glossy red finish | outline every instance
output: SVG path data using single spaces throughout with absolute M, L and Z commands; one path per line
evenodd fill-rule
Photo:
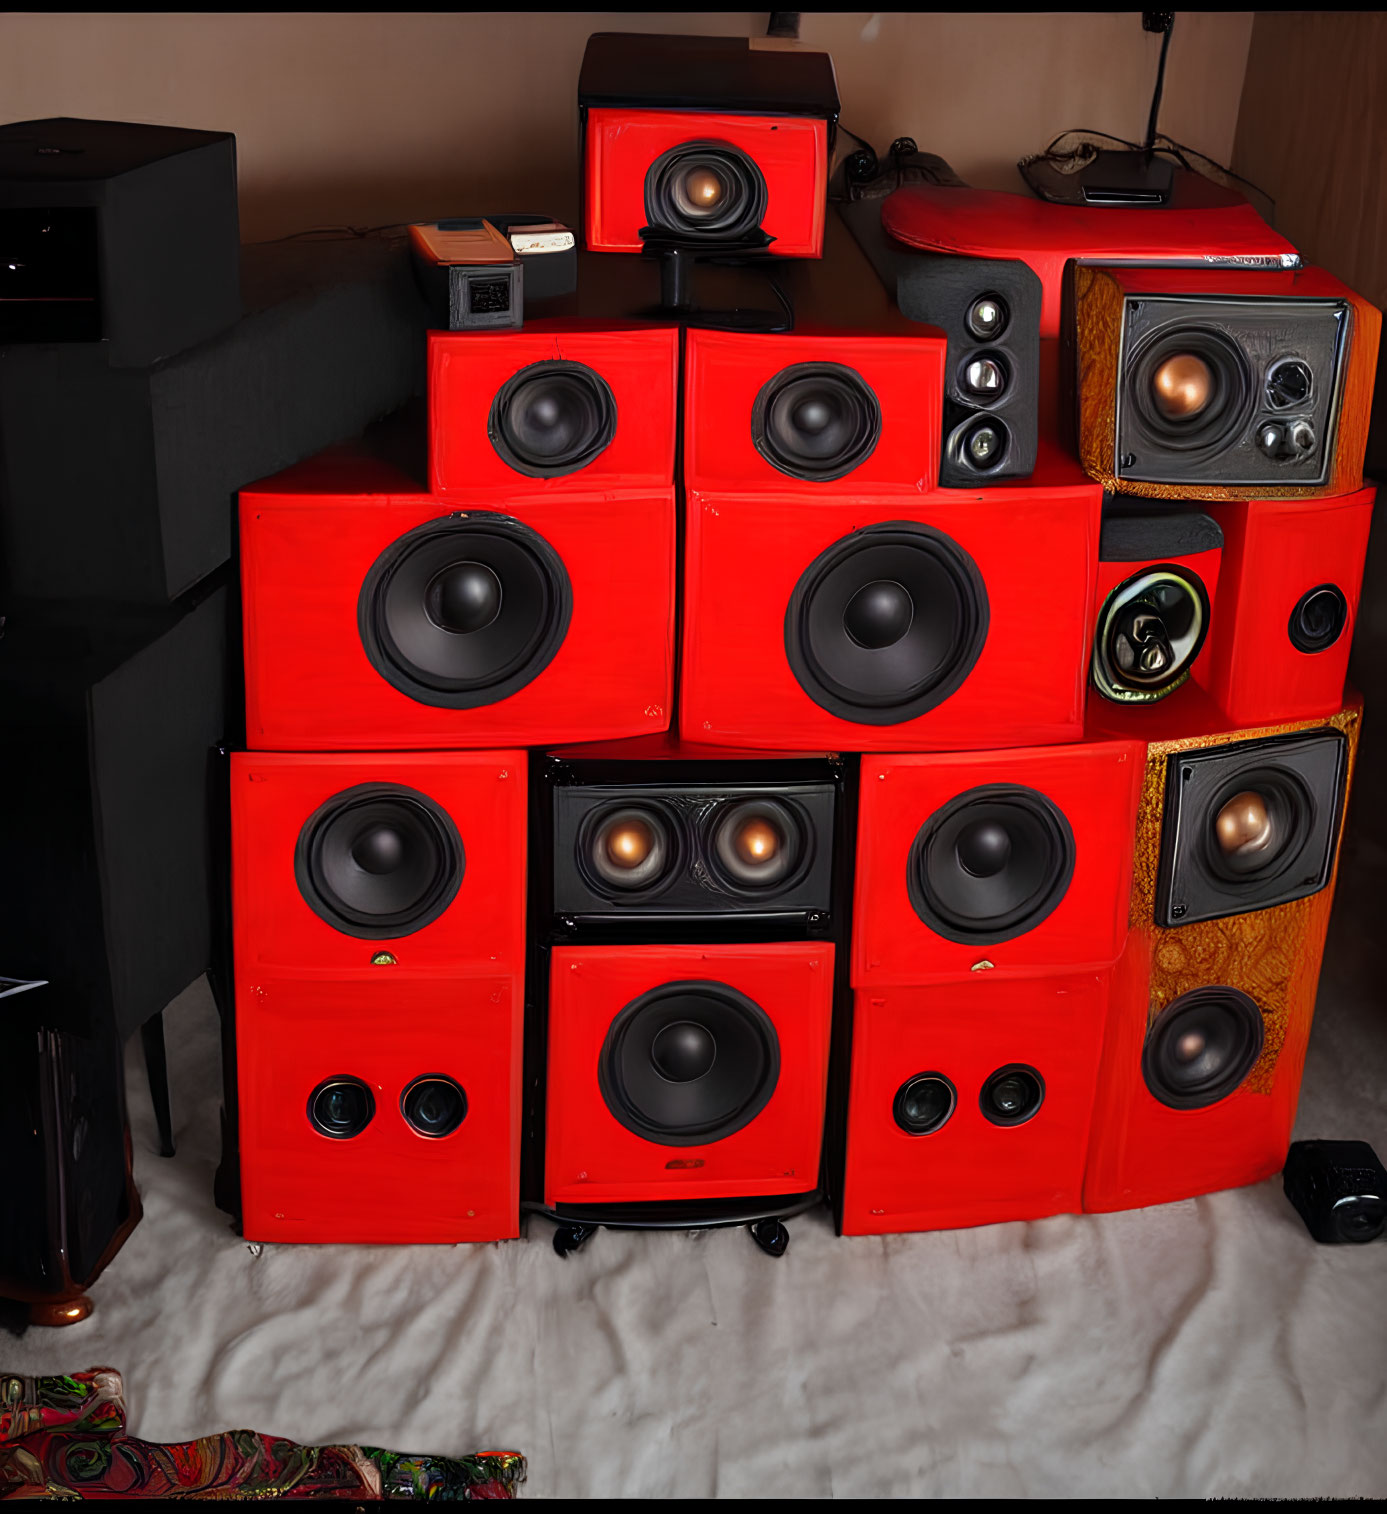
M 861 770 L 851 979 L 855 988 L 929 984 L 944 980 L 1032 978 L 1038 971 L 1106 966 L 1118 958 L 1126 941 L 1136 819 L 1146 747 L 1135 740 L 933 756 L 907 755 L 863 760 Z M 1018 784 L 1045 794 L 1066 816 L 1074 838 L 1075 870 L 1064 896 L 1052 912 L 1028 932 L 1003 942 L 980 945 L 955 942 L 937 934 L 914 912 L 907 890 L 907 873 L 914 840 L 928 817 L 960 794 L 985 784 Z
M 440 974 L 521 972 L 525 951 L 526 805 L 527 756 L 521 751 L 358 755 L 233 754 L 231 758 L 233 911 L 235 934 L 235 972 L 238 983 L 259 981 L 263 974 L 347 974 L 358 970 L 373 982 L 435 981 Z M 466 868 L 456 897 L 438 919 L 409 935 L 391 940 L 364 939 L 338 931 L 308 907 L 295 880 L 295 849 L 303 826 L 331 796 L 367 783 L 392 783 L 411 788 L 433 799 L 452 819 L 463 847 Z M 370 959 L 381 950 L 396 956 L 398 965 L 372 968 Z
M 509 509 L 508 491 L 519 490 L 533 496 L 581 494 L 612 487 L 661 489 L 674 483 L 679 335 L 675 326 L 569 320 L 528 322 L 521 331 L 494 333 L 432 331 L 428 338 L 431 488 L 442 497 L 462 492 L 476 502 L 486 490 L 502 491 L 491 499 L 490 508 Z M 553 478 L 534 478 L 514 470 L 491 443 L 487 428 L 496 394 L 517 372 L 535 363 L 555 360 L 575 362 L 592 369 L 606 381 L 615 403 L 617 422 L 612 442 L 581 470 Z
M 826 120 L 805 117 L 743 115 L 703 111 L 591 108 L 587 111 L 584 143 L 585 243 L 590 251 L 638 253 L 643 245 L 638 232 L 650 223 L 645 210 L 645 179 L 650 166 L 666 151 L 684 142 L 713 141 L 738 147 L 754 161 L 766 182 L 767 202 L 761 229 L 773 239 L 768 250 L 777 256 L 817 258 L 822 255 L 829 160 Z
M 1267 1050 L 1246 1084 L 1219 1102 L 1201 1109 L 1175 1110 L 1161 1103 L 1147 1090 L 1140 1064 L 1149 1021 L 1152 933 L 1135 929 L 1113 976 L 1110 1007 L 1084 1187 L 1084 1210 L 1102 1212 L 1159 1204 L 1260 1181 L 1280 1171 L 1290 1143 L 1313 1013 L 1323 935 L 1294 967 L 1297 981 L 1279 1050 L 1269 1033 Z M 1179 936 L 1158 935 L 1166 951 L 1172 949 Z M 1239 987 L 1237 974 L 1225 981 Z
M 731 946 L 610 946 L 556 949 L 552 954 L 549 1004 L 545 1202 L 583 1204 L 789 1194 L 810 1191 L 818 1184 L 832 1005 L 834 949 L 826 943 Z M 631 1000 L 662 983 L 691 979 L 717 980 L 741 992 L 761 1007 L 776 1028 L 780 1053 L 779 1081 L 767 1105 L 749 1124 L 725 1138 L 703 1145 L 665 1146 L 646 1140 L 618 1123 L 604 1102 L 597 1078 L 599 1056 L 612 1021 Z
M 931 987 L 897 987 L 855 993 L 851 1081 L 841 1229 L 851 1235 L 943 1229 L 1035 1218 L 1078 1210 L 1102 1037 L 1108 971 L 1010 980 L 991 976 Z M 993 1072 L 1016 1062 L 1039 1072 L 1046 1092 L 1037 1114 L 1023 1124 L 1003 1128 L 985 1119 L 978 1104 L 983 1084 Z M 896 1092 L 911 1078 L 929 1072 L 944 1074 L 957 1090 L 956 1109 L 945 1124 L 928 1135 L 908 1135 L 893 1119 Z
M 484 747 L 612 739 L 661 731 L 669 724 L 673 699 L 675 518 L 672 489 L 612 490 L 580 495 L 493 493 L 441 500 L 419 494 L 348 494 L 320 486 L 310 470 L 297 469 L 282 483 L 273 479 L 240 496 L 248 746 L 293 751 Z M 358 631 L 358 601 L 364 579 L 380 554 L 403 534 L 426 522 L 466 509 L 502 511 L 532 527 L 561 557 L 573 588 L 572 617 L 565 639 L 551 663 L 529 684 L 495 704 L 469 709 L 441 708 L 417 702 L 387 682 L 369 662 Z M 335 469 L 323 481 L 331 485 L 342 470 Z
M 518 1236 L 523 994 L 518 970 L 406 977 L 388 969 L 338 976 L 322 971 L 237 974 L 237 1058 L 244 1235 L 249 1242 L 445 1243 L 494 1241 Z M 375 1116 L 360 1134 L 347 1140 L 325 1137 L 307 1119 L 309 1097 L 321 1082 L 340 1075 L 359 1078 L 373 1091 Z M 454 1133 L 434 1140 L 420 1135 L 405 1122 L 399 1102 L 408 1083 L 425 1074 L 444 1074 L 463 1086 L 467 1115 Z
M 1225 532 L 1224 563 L 1211 640 L 1202 657 L 1205 682 L 1233 725 L 1246 726 L 1327 715 L 1341 707 L 1359 603 L 1375 490 L 1369 486 L 1350 495 L 1320 500 L 1257 500 L 1205 506 Z M 1336 584 L 1345 594 L 1349 613 L 1343 630 L 1333 645 L 1318 653 L 1302 652 L 1291 643 L 1287 628 L 1294 608 L 1308 590 L 1327 583 Z
M 783 335 L 752 335 L 690 329 L 685 340 L 684 480 L 691 489 L 801 489 L 817 502 L 848 490 L 916 494 L 936 486 L 939 459 L 946 337 L 923 325 L 918 336 L 894 336 L 805 330 Z M 794 480 L 773 466 L 753 445 L 752 408 L 762 388 L 785 368 L 805 363 L 833 363 L 853 369 L 871 388 L 881 409 L 881 433 L 873 452 L 850 473 L 830 482 Z
M 1029 195 L 974 189 L 962 190 L 911 184 L 895 191 L 883 204 L 882 223 L 889 234 L 910 247 L 983 257 L 1021 259 L 1034 269 L 1043 284 L 1041 337 L 1059 336 L 1064 265 L 1070 259 L 1160 262 L 1185 257 L 1201 263 L 1206 256 L 1279 256 L 1295 253 L 1290 243 L 1268 226 L 1249 203 L 1164 208 L 1154 214 L 1149 208 L 1060 206 Z M 1161 278 L 1177 270 L 1161 269 Z
M 836 492 L 807 497 L 805 489 L 732 494 L 687 492 L 681 729 L 688 737 L 708 744 L 824 751 L 968 750 L 1077 741 L 1082 731 L 1089 625 L 1098 548 L 1101 492 L 1094 484 L 1037 482 L 976 492 L 951 490 L 909 499 Z M 892 521 L 924 522 L 944 532 L 972 557 L 985 581 L 990 623 L 981 655 L 961 687 L 933 710 L 894 726 L 842 720 L 814 702 L 794 677 L 784 648 L 786 606 L 802 573 L 829 546 L 863 526 Z

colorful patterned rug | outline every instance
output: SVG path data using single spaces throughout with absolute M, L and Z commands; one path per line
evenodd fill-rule
M 0 1498 L 170 1497 L 332 1499 L 428 1499 L 446 1501 L 514 1498 L 527 1469 L 524 1457 L 515 1452 L 485 1452 L 459 1457 L 411 1455 L 357 1445 L 308 1446 L 251 1431 L 237 1429 L 170 1446 L 127 1437 L 123 1379 L 113 1368 L 95 1368 L 69 1376 L 23 1377 L 0 1373 Z

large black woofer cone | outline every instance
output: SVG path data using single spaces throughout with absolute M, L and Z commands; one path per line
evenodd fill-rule
M 692 980 L 664 984 L 632 1000 L 613 1020 L 601 1052 L 598 1070 L 600 1091 L 611 1113 L 625 1128 L 652 1142 L 676 1147 L 721 1140 L 746 1126 L 762 1111 L 775 1089 L 779 1072 L 779 1041 L 768 1015 L 749 998 L 722 982 Z
M 956 1108 L 957 1096 L 954 1084 L 940 1072 L 924 1072 L 906 1081 L 896 1093 L 893 1103 L 893 1118 L 900 1129 L 913 1136 L 933 1133 L 945 1125 Z
M 1068 820 L 1055 804 L 1039 791 L 1016 785 L 983 785 L 957 796 L 928 818 L 917 834 L 907 860 L 907 892 L 913 908 L 922 921 L 940 936 L 960 943 L 981 945 L 1009 940 L 1032 929 L 1048 917 L 1065 895 L 1075 867 L 1075 843 Z
M 1201 858 L 1208 869 L 1227 883 L 1263 886 L 1298 863 L 1316 820 L 1315 800 L 1301 779 L 1288 768 L 1270 765 L 1236 771 L 1213 791 L 1206 805 L 1199 830 Z
M 880 405 L 872 389 L 854 369 L 835 363 L 795 364 L 776 373 L 760 390 L 753 405 L 751 425 L 754 445 L 772 466 L 796 480 L 820 482 L 840 478 L 860 465 L 874 451 L 881 433 Z
M 1210 326 L 1185 320 L 1177 325 L 1161 327 L 1139 342 L 1125 365 L 1122 404 L 1129 409 L 1136 431 L 1144 441 L 1162 451 L 1174 451 L 1192 459 L 1220 452 L 1240 438 L 1250 423 L 1256 406 L 1257 388 L 1246 354 L 1228 335 Z M 1207 367 L 1210 378 L 1208 398 L 1199 409 L 1182 415 L 1168 415 L 1156 401 L 1156 374 L 1165 362 L 1186 355 L 1199 359 Z
M 1197 989 L 1175 999 L 1160 1014 L 1147 1034 L 1142 1060 L 1143 1077 L 1154 1098 L 1174 1109 L 1196 1109 L 1216 1103 L 1234 1092 L 1242 1084 L 1261 1055 L 1265 1028 L 1260 1010 L 1247 994 L 1226 985 Z
M 319 1133 L 334 1139 L 350 1139 L 362 1133 L 374 1116 L 376 1107 L 371 1089 L 360 1079 L 348 1075 L 328 1079 L 319 1084 L 308 1097 L 307 1115 L 310 1122 Z
M 721 884 L 735 892 L 749 895 L 789 887 L 800 879 L 812 860 L 809 829 L 797 807 L 780 799 L 756 798 L 721 804 L 714 810 L 709 826 L 708 865 Z
M 415 1077 L 402 1093 L 400 1103 L 401 1112 L 406 1122 L 419 1135 L 432 1139 L 443 1138 L 457 1130 L 466 1116 L 468 1107 L 465 1091 L 454 1079 L 441 1073 Z
M 1094 684 L 1103 697 L 1119 702 L 1151 702 L 1166 697 L 1185 682 L 1207 635 L 1210 621 L 1209 595 L 1200 577 L 1188 568 L 1161 563 L 1140 571 L 1113 590 L 1099 613 L 1091 672 Z
M 488 434 L 495 450 L 510 467 L 528 476 L 548 478 L 575 473 L 588 465 L 614 440 L 618 411 L 610 388 L 600 374 L 585 365 L 567 360 L 546 360 L 529 365 L 512 376 L 496 394 L 489 417 Z
M 526 686 L 550 664 L 564 640 L 572 613 L 572 588 L 561 558 L 537 532 L 513 518 L 489 512 L 473 512 L 432 521 L 405 534 L 385 549 L 366 575 L 358 601 L 358 629 L 368 659 L 389 684 L 419 703 L 446 708 L 474 708 L 498 702 Z
M 947 535 L 927 525 L 892 521 L 862 529 L 832 544 L 805 569 L 792 593 L 785 617 L 786 654 L 795 678 L 813 701 L 837 717 L 866 724 L 887 725 L 911 720 L 942 703 L 960 687 L 979 658 L 987 634 L 989 607 L 982 576 L 972 558 Z
M 1044 1101 L 1045 1087 L 1043 1079 L 1036 1069 L 1024 1064 L 1009 1064 L 993 1072 L 985 1081 L 980 1093 L 979 1106 L 984 1118 L 994 1125 L 1013 1126 L 1024 1124 L 1035 1116 Z
M 729 143 L 714 141 L 694 141 L 676 145 L 657 158 L 647 172 L 645 182 L 645 212 L 649 227 L 695 240 L 706 237 L 732 241 L 758 231 L 767 209 L 767 187 L 760 169 L 745 152 Z
M 321 806 L 302 827 L 295 851 L 295 877 L 303 898 L 318 916 L 339 931 L 361 939 L 389 939 L 414 933 L 439 917 L 456 896 L 465 871 L 463 843 L 450 816 L 430 797 L 402 785 L 366 784 L 338 793 Z
M 588 814 L 580 830 L 577 843 L 577 865 L 587 884 L 603 895 L 633 900 L 646 900 L 663 891 L 680 873 L 686 851 L 679 817 L 671 807 L 651 799 L 634 804 L 619 802 L 605 805 Z
M 1326 650 L 1338 640 L 1344 629 L 1348 616 L 1347 600 L 1341 588 L 1334 583 L 1325 583 L 1308 590 L 1296 604 L 1289 619 L 1288 632 L 1292 644 L 1301 652 L 1311 654 Z

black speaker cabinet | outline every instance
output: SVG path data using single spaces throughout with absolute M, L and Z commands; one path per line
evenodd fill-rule
M 1368 1142 L 1355 1141 L 1302 1140 L 1292 1144 L 1283 1170 L 1283 1189 L 1315 1240 L 1323 1244 L 1362 1244 L 1379 1238 L 1387 1227 L 1387 1171 Z
M 344 441 L 423 390 L 424 311 L 403 246 L 368 239 L 246 248 L 243 263 L 247 316 L 219 337 L 154 366 L 112 368 L 100 343 L 16 345 L 0 354 L 0 569 L 11 593 L 31 598 L 90 599 L 166 605 L 230 558 L 235 494 L 240 489 L 333 443 Z
M 44 1022 L 50 988 L 40 987 L 0 997 L 0 1138 L 7 1156 L 7 1176 L 0 1188 L 0 1297 L 27 1303 L 34 1323 L 61 1324 L 76 1322 L 90 1313 L 91 1304 L 83 1295 L 142 1216 L 131 1173 L 131 1149 L 126 1121 L 122 1058 L 118 1038 L 109 1023 L 85 1035 L 54 1029 Z
M 98 343 L 102 361 L 119 367 L 151 364 L 214 337 L 234 324 L 240 315 L 239 250 L 235 138 L 226 133 L 117 122 L 58 118 L 0 126 L 0 343 L 59 342 Z
M 49 1022 L 77 1029 L 109 1024 L 122 1040 L 208 969 L 212 949 L 211 750 L 224 734 L 227 708 L 228 588 L 213 581 L 190 602 L 158 613 L 108 607 L 10 606 L 0 641 L 0 702 L 6 726 L 0 748 L 0 791 L 4 796 L 0 851 L 4 896 L 0 914 L 0 964 L 13 976 L 46 980 Z
M 942 451 L 939 477 L 940 487 L 970 488 L 1029 477 L 1035 468 L 1038 440 L 1041 281 L 1024 261 L 936 255 L 909 249 L 891 239 L 881 226 L 881 201 L 866 199 L 840 205 L 840 213 L 905 317 L 941 328 L 947 335 Z

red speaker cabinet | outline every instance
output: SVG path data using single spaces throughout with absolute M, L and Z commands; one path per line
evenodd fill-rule
M 847 490 L 916 495 L 937 483 L 946 341 L 942 333 L 901 336 L 798 330 L 792 335 L 752 335 L 691 329 L 686 337 L 684 452 L 685 485 L 694 490 L 792 490 L 804 484 L 801 496 L 816 503 Z
M 1341 707 L 1359 603 L 1375 490 L 1369 486 L 1345 497 L 1308 502 L 1293 500 L 1253 500 L 1208 507 L 1225 535 L 1224 565 L 1215 611 L 1215 625 L 1205 658 L 1210 690 L 1235 727 L 1326 716 Z
M 565 493 L 493 489 L 441 499 L 374 486 L 364 464 L 357 493 L 351 466 L 329 459 L 295 468 L 240 495 L 248 745 L 257 749 L 297 751 L 490 747 L 610 739 L 648 734 L 668 727 L 673 698 L 675 520 L 672 486 Z
M 1354 702 L 1329 720 L 1150 744 L 1137 835 L 1129 946 L 1115 969 L 1084 1189 L 1085 1210 L 1108 1211 L 1163 1203 L 1262 1180 L 1281 1170 L 1291 1139 L 1333 892 L 1338 843 L 1362 709 Z
M 988 976 L 930 987 L 890 987 L 856 992 L 845 1168 L 840 1203 L 840 1232 L 852 1235 L 943 1229 L 1036 1218 L 1080 1210 L 1084 1164 L 1102 1041 L 1108 971 L 1050 977 L 1004 979 Z
M 896 497 L 845 488 L 807 496 L 804 488 L 729 493 L 689 490 L 687 497 L 681 729 L 691 741 L 728 746 L 825 751 L 962 750 L 1075 742 L 1082 734 L 1090 613 L 1098 552 L 1100 496 L 1094 485 L 1067 481 Z
M 887 985 L 918 987 L 946 980 L 1031 978 L 1038 972 L 1108 966 L 1119 957 L 1126 941 L 1136 816 L 1144 765 L 1144 745 L 1136 741 L 1109 741 L 1040 748 L 933 756 L 909 755 L 864 760 L 861 770 L 852 973 L 853 987 L 876 991 Z
M 819 1182 L 832 1005 L 834 950 L 829 942 L 760 945 L 555 947 L 551 955 L 544 1197 L 546 1205 L 624 1203 L 787 1195 L 811 1192 Z
M 506 510 L 512 490 L 539 498 L 614 489 L 660 490 L 674 483 L 679 335 L 676 327 L 568 320 L 527 323 L 522 331 L 492 334 L 431 331 L 429 337 L 430 468 L 433 493 L 445 498 L 460 493 L 475 504 L 491 491 L 491 507 Z

